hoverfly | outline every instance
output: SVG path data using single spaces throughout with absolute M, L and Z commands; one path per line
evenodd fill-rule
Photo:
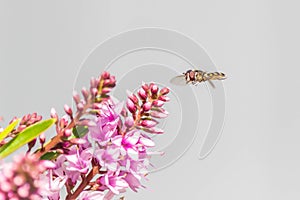
M 197 85 L 198 83 L 208 81 L 214 89 L 215 87 L 215 86 L 212 81 L 213 80 L 222 80 L 226 79 L 226 75 L 224 73 L 220 72 L 206 72 L 199 70 L 189 70 L 180 75 L 175 77 L 170 80 L 171 83 L 177 85 L 186 85 L 190 83 L 194 84 L 192 85 Z

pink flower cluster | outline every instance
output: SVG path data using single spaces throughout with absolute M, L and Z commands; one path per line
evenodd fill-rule
M 163 130 L 156 128 L 160 118 L 168 117 L 168 112 L 162 107 L 170 99 L 166 96 L 169 92 L 168 88 L 159 89 L 155 83 L 143 84 L 136 94 L 129 92 L 126 104 L 114 101 L 109 94 L 116 84 L 116 79 L 107 72 L 103 72 L 99 78 L 91 78 L 89 89 L 82 88 L 82 96 L 75 92 L 73 96 L 76 107 L 76 111 L 67 105 L 64 106 L 65 116 L 59 117 L 54 109 L 51 110 L 52 125 L 55 121 L 56 135 L 47 142 L 45 133 L 40 134 L 28 143 L 28 150 L 25 156 L 20 156 L 15 159 L 14 163 L 2 165 L 0 172 L 0 199 L 10 199 L 14 200 L 23 199 L 46 199 L 55 200 L 62 199 L 62 188 L 66 189 L 66 200 L 76 199 L 83 200 L 109 200 L 125 192 L 129 188 L 136 192 L 143 187 L 142 182 L 149 170 L 151 154 L 150 148 L 156 146 L 148 134 L 162 134 Z M 42 117 L 34 113 L 24 116 L 17 127 L 12 130 L 1 142 L 0 147 L 8 143 L 10 138 L 14 138 L 28 127 L 41 121 Z M 39 136 L 40 147 L 34 150 L 35 144 Z
M 144 83 L 138 92 L 138 98 L 135 94 L 128 92 L 128 98 L 126 102 L 127 112 L 122 102 L 115 102 L 110 98 L 109 93 L 116 83 L 115 78 L 105 71 L 98 79 L 92 79 L 90 90 L 82 89 L 83 100 L 77 93 L 73 94 L 77 109 L 75 115 L 70 107 L 65 106 L 65 111 L 71 120 L 71 123 L 66 116 L 58 120 L 57 126 L 58 132 L 62 133 L 62 138 L 70 138 L 74 130 L 83 126 L 88 127 L 88 133 L 79 138 L 63 139 L 56 151 L 62 152 L 55 160 L 56 167 L 48 172 L 49 181 L 49 187 L 53 193 L 47 197 L 50 199 L 59 199 L 61 188 L 65 185 L 68 193 L 66 199 L 103 199 L 107 200 L 111 199 L 116 195 L 123 193 L 129 188 L 136 192 L 139 188 L 144 187 L 141 182 L 143 178 L 147 175 L 149 169 L 151 153 L 148 148 L 156 146 L 148 134 L 160 134 L 164 131 L 155 127 L 159 123 L 157 119 L 167 117 L 168 112 L 162 108 L 165 102 L 169 101 L 167 95 L 170 89 L 164 88 L 159 91 L 158 86 L 153 83 L 147 84 Z M 71 129 L 69 125 L 73 123 L 77 125 Z M 54 111 L 51 116 L 58 118 Z M 84 117 L 86 115 L 93 116 L 92 118 Z
M 15 157 L 13 163 L 9 163 L 2 165 L 3 169 L 0 172 L 0 200 L 8 200 L 6 199 L 17 200 L 21 199 L 32 200 L 41 199 L 43 195 L 47 194 L 47 188 L 43 186 L 45 186 L 46 181 L 41 174 L 47 169 L 52 168 L 55 166 L 51 161 L 40 161 L 32 156 L 27 155 L 25 156 L 21 156 Z

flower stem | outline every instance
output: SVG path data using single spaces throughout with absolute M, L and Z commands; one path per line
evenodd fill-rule
M 43 156 L 43 155 L 49 151 L 59 143 L 62 142 L 61 137 L 62 137 L 64 133 L 63 134 L 64 129 L 61 129 L 57 134 L 55 137 L 53 137 L 49 143 L 45 144 L 44 148 L 38 149 L 36 153 L 35 151 L 35 156 L 39 158 Z M 69 124 L 66 128 L 67 129 L 71 129 L 76 126 L 77 121 L 78 121 L 83 114 L 84 114 L 87 109 L 91 107 L 90 103 L 88 102 L 85 106 L 83 110 L 83 111 L 77 113 L 76 115 Z M 91 96 L 89 99 L 91 103 Z
M 87 175 L 85 179 L 83 179 L 81 183 L 73 194 L 70 195 L 70 193 L 66 198 L 66 200 L 72 200 L 76 199 L 79 195 L 90 182 L 97 173 L 98 175 L 99 167 L 100 166 L 93 166 L 93 167 L 89 174 Z

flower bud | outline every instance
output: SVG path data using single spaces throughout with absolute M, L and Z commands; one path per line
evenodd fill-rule
M 57 121 L 58 117 L 58 116 L 55 109 L 53 108 L 51 108 L 50 114 L 51 118 L 56 119 Z
M 157 100 L 153 101 L 152 105 L 158 107 L 162 107 L 164 104 L 164 102 L 160 100 Z
M 27 126 L 25 125 L 22 125 L 18 126 L 17 130 L 16 130 L 18 133 L 24 130 Z
M 151 102 L 147 102 L 145 103 L 144 103 L 142 108 L 144 112 L 149 111 L 151 109 L 152 105 L 152 103 Z
M 157 94 L 158 90 L 158 86 L 156 84 L 152 83 L 150 85 L 150 89 L 152 94 Z
M 160 96 L 158 99 L 162 101 L 166 102 L 170 101 L 170 98 L 166 96 Z
M 135 94 L 134 94 L 127 90 L 127 92 L 126 90 L 129 99 L 135 104 L 139 103 L 138 102 L 138 99 Z
M 103 82 L 103 87 L 106 87 L 110 85 L 111 84 L 111 80 L 109 79 L 105 79 Z
M 36 122 L 43 120 L 42 119 L 42 115 L 41 117 L 40 115 L 36 117 Z
M 169 88 L 165 87 L 161 89 L 160 92 L 161 95 L 165 95 L 169 93 L 170 89 L 169 91 Z
M 88 141 L 82 138 L 73 138 L 69 141 L 73 144 L 84 144 Z
M 149 87 L 148 84 L 147 84 L 143 82 L 142 83 L 142 88 L 146 91 L 148 91 Z
M 93 97 L 96 97 L 98 93 L 98 89 L 96 88 L 91 88 L 91 90 L 90 90 Z
M 8 123 L 10 124 L 17 120 L 18 118 L 17 117 L 13 117 L 11 121 Z
M 87 100 L 89 95 L 89 91 L 85 88 L 83 87 L 81 91 L 82 95 L 84 96 L 85 100 Z
M 154 127 L 145 129 L 143 130 L 149 133 L 156 134 L 162 134 L 165 132 L 163 130 L 156 127 Z
M 139 143 L 140 143 L 147 147 L 154 147 L 155 145 L 155 144 L 151 138 L 141 137 L 139 139 Z
M 131 113 L 135 113 L 137 108 L 136 107 L 133 102 L 129 99 L 127 99 L 126 105 L 128 109 Z
M 64 132 L 64 136 L 66 137 L 70 137 L 72 133 L 71 129 L 65 129 Z
M 109 93 L 110 91 L 111 93 L 112 88 L 110 88 L 106 87 L 102 89 L 102 93 L 105 94 Z
M 147 99 L 147 95 L 146 91 L 142 88 L 140 88 L 138 92 L 139 97 L 143 100 L 146 100 Z
M 168 114 L 158 111 L 155 110 L 150 112 L 150 116 L 157 118 L 165 118 L 169 115 Z
M 147 128 L 151 128 L 157 125 L 159 123 L 153 120 L 142 120 L 140 124 L 142 124 L 140 125 Z
M 23 116 L 20 122 L 20 124 L 26 124 L 26 122 L 32 117 L 30 116 L 32 115 L 28 114 L 24 116 Z
M 80 98 L 79 94 L 75 91 L 73 91 L 73 98 L 76 104 L 78 104 L 80 102 Z
M 54 169 L 56 166 L 56 164 L 49 160 L 40 160 L 40 162 L 44 168 L 49 169 Z
M 84 105 L 82 103 L 78 103 L 76 106 L 78 111 L 82 111 L 84 109 Z
M 126 117 L 125 122 L 126 127 L 130 128 L 131 127 L 134 125 L 134 121 L 133 117 L 129 116 L 130 117 Z
M 64 116 L 60 119 L 59 124 L 61 128 L 65 128 L 68 124 L 68 120 L 66 115 Z
M 31 118 L 36 118 L 37 117 L 37 113 L 35 111 L 31 116 Z
M 97 86 L 97 81 L 93 76 L 90 81 L 90 87 L 92 88 L 96 88 Z
M 70 116 L 74 115 L 73 114 L 73 112 L 71 108 L 66 104 L 64 106 L 64 110 L 66 113 L 67 114 Z
M 46 138 L 44 133 L 41 133 L 39 137 L 40 143 L 43 144 L 45 143 Z
M 106 71 L 105 71 L 101 74 L 101 78 L 106 79 L 110 78 L 110 73 Z
M 102 104 L 100 103 L 93 103 L 93 104 L 92 108 L 95 109 L 101 109 L 102 108 Z

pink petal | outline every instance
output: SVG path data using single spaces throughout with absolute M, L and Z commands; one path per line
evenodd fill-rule
M 138 160 L 139 156 L 138 152 L 130 148 L 128 149 L 127 150 L 128 155 L 131 159 L 135 160 Z
M 155 145 L 155 143 L 150 139 L 146 139 L 148 138 L 141 137 L 139 141 L 141 141 L 139 142 L 148 147 L 154 147 Z

